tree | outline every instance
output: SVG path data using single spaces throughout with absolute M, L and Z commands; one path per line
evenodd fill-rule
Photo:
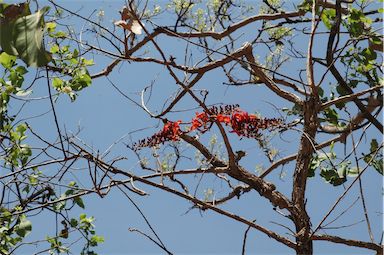
M 146 196 L 150 191 L 161 190 L 188 201 L 191 210 L 212 211 L 248 227 L 244 235 L 242 251 L 245 255 L 248 231 L 253 229 L 299 254 L 314 254 L 314 243 L 336 243 L 381 255 L 383 247 L 377 235 L 382 226 L 373 210 L 371 198 L 376 199 L 380 187 L 363 182 L 366 175 L 369 181 L 382 178 L 382 125 L 380 115 L 382 108 L 382 20 L 380 3 L 371 1 L 304 1 L 292 4 L 277 0 L 267 0 L 250 3 L 239 0 L 203 1 L 175 0 L 157 5 L 150 1 L 120 1 L 119 9 L 101 9 L 94 13 L 51 0 L 47 2 L 37 0 L 18 4 L 0 3 L 1 87 L 1 153 L 2 175 L 0 246 L 2 254 L 15 254 L 25 247 L 38 247 L 41 252 L 66 253 L 79 237 L 83 243 L 81 254 L 95 254 L 94 248 L 105 239 L 95 232 L 94 219 L 83 212 L 77 217 L 78 208 L 85 208 L 84 198 L 89 194 L 98 195 L 101 203 L 108 199 L 110 190 L 120 191 L 140 213 L 150 228 L 149 234 L 139 229 L 130 229 L 158 246 L 165 253 L 172 254 L 172 247 L 166 246 L 132 196 Z M 92 134 L 92 127 L 85 127 L 85 133 L 71 131 L 67 128 L 79 102 L 94 89 L 91 85 L 101 80 L 129 104 L 129 111 L 156 128 L 130 124 L 130 132 L 105 150 L 87 144 L 87 135 Z M 55 214 L 56 224 L 43 240 L 28 240 L 34 216 Z M 269 215 L 253 213 L 254 217 L 278 217 L 279 222 L 259 222 L 242 214 L 253 209 L 254 193 L 269 204 Z M 324 198 L 327 207 L 316 208 L 321 190 L 309 191 L 310 183 L 318 180 L 329 184 L 321 188 L 335 193 Z M 346 232 L 337 223 L 353 225 L 362 218 L 357 231 L 366 233 L 363 239 L 342 237 Z M 234 213 L 226 207 L 236 199 L 248 201 L 249 208 L 242 208 L 241 213 Z M 361 207 L 353 209 L 356 202 L 349 200 L 347 205 L 341 203 L 351 192 Z M 115 109 L 118 121 L 132 121 L 132 117 L 119 114 L 120 109 Z M 42 120 L 55 132 L 38 130 Z M 142 73 L 130 73 L 134 65 L 140 66 Z M 93 112 L 101 123 L 109 117 Z M 40 102 L 50 102 L 44 108 L 45 114 L 41 114 Z M 321 217 L 314 222 L 314 209 Z M 104 134 L 98 134 L 93 140 L 103 139 Z M 127 167 L 127 162 L 134 162 L 134 168 Z M 220 192 L 213 188 L 220 181 Z M 103 123 L 118 127 L 121 123 Z

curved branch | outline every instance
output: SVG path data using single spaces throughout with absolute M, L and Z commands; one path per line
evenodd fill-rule
M 302 105 L 303 103 L 301 99 L 296 95 L 292 93 L 286 91 L 279 88 L 273 80 L 265 74 L 263 70 L 258 66 L 252 52 L 252 48 L 251 44 L 247 43 L 244 46 L 246 50 L 245 56 L 249 63 L 253 74 L 260 79 L 261 83 L 262 82 L 277 95 L 287 100 L 297 104 Z

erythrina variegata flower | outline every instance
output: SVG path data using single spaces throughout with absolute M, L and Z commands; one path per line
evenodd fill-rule
M 162 144 L 167 141 L 177 141 L 180 139 L 180 135 L 182 131 L 180 130 L 180 126 L 181 120 L 175 121 L 177 122 L 166 121 L 163 128 L 160 132 L 156 133 L 150 137 L 145 139 L 143 139 L 132 145 L 135 150 L 139 149 L 143 147 L 152 147 L 157 145 Z
M 186 133 L 196 131 L 203 133 L 210 129 L 214 122 L 218 122 L 231 127 L 232 130 L 229 132 L 235 133 L 239 136 L 244 136 L 250 138 L 258 138 L 260 135 L 260 130 L 268 129 L 282 125 L 282 119 L 269 119 L 258 117 L 257 115 L 249 113 L 240 109 L 238 105 L 228 105 L 217 107 L 215 106 L 210 108 L 206 111 L 196 113 L 195 117 L 192 119 L 190 128 L 185 131 L 181 131 L 180 127 L 181 119 L 175 122 L 167 121 L 164 125 L 163 130 L 146 139 L 140 141 L 134 145 L 135 150 L 144 147 L 151 147 L 169 141 L 179 141 L 181 133 Z

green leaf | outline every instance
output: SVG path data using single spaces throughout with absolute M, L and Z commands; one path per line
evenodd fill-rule
M 340 85 L 339 84 L 336 88 L 336 90 L 340 96 L 343 96 L 348 95 L 348 92 Z
M 66 204 L 66 203 L 65 201 L 62 201 L 58 202 L 53 205 L 53 209 L 58 212 L 59 212 L 65 208 Z
M 320 166 L 322 159 L 321 161 L 316 153 L 311 160 L 309 167 L 308 174 L 308 178 L 316 176 L 315 175 L 315 170 Z
M 14 20 L 4 22 L 0 28 L 0 45 L 6 53 L 20 57 L 28 66 L 34 66 L 38 67 L 45 66 L 51 59 L 50 53 L 46 52 L 43 43 L 44 21 L 44 15 L 49 9 L 49 7 L 45 7 L 33 14 L 20 17 Z
M 25 124 L 21 124 L 17 126 L 15 130 L 17 130 L 15 131 L 21 134 L 24 134 L 27 129 L 27 125 Z
M 339 177 L 342 178 L 346 178 L 348 171 L 349 162 L 347 162 L 340 164 L 338 167 L 338 168 L 337 172 Z
M 75 181 L 71 181 L 68 185 L 70 187 L 76 187 L 77 185 Z
M 377 53 L 373 50 L 371 48 L 367 48 L 362 51 L 362 55 L 366 58 L 367 61 L 375 60 L 377 57 Z
M 75 196 L 74 201 L 77 205 L 83 209 L 85 208 L 85 206 L 82 199 L 80 197 L 76 197 Z
M 326 27 L 330 30 L 333 24 L 333 20 L 336 16 L 336 10 L 334 9 L 326 9 L 328 10 L 324 10 L 321 15 L 321 19 Z
M 103 236 L 99 236 L 95 235 L 91 237 L 90 242 L 90 246 L 94 247 L 98 245 L 99 243 L 103 243 L 104 242 L 104 238 Z
M 59 31 L 53 34 L 51 34 L 52 37 L 57 38 L 66 38 L 67 37 L 67 33 L 66 33 L 62 31 Z
M 49 33 L 53 32 L 56 28 L 56 23 L 52 22 L 49 22 L 45 24 L 45 26 L 47 30 Z
M 318 87 L 318 93 L 320 97 L 323 97 L 324 95 L 324 90 L 320 87 Z
M 324 110 L 324 113 L 326 117 L 327 117 L 329 122 L 335 125 L 337 125 L 339 116 L 338 115 L 338 114 L 335 109 L 330 108 L 328 108 Z
M 79 91 L 91 85 L 92 81 L 92 80 L 86 68 L 79 68 L 75 70 L 74 73 L 72 80 L 70 81 L 71 85 L 70 85 L 73 90 L 75 91 Z
M 63 85 L 64 81 L 62 79 L 55 77 L 54 77 L 52 82 L 52 86 L 56 89 L 60 89 Z
M 50 48 L 50 52 L 53 54 L 58 53 L 60 50 L 59 46 L 56 44 L 55 44 Z
M 86 214 L 82 213 L 81 215 L 80 213 L 79 219 L 82 220 L 86 219 Z
M 92 59 L 86 60 L 88 59 L 81 59 L 83 60 L 83 64 L 86 66 L 90 66 L 94 65 L 94 60 Z
M 11 69 L 14 65 L 16 60 L 16 57 L 8 54 L 6 52 L 2 52 L 0 55 L 0 63 L 3 67 L 7 69 Z
M 73 217 L 70 221 L 71 228 L 72 227 L 74 228 L 77 227 L 78 223 L 78 221 L 74 218 Z
M 381 37 L 375 36 L 371 36 L 373 37 L 369 38 L 369 40 L 372 44 L 381 45 L 382 43 L 382 42 L 380 38 Z
M 381 159 L 375 160 L 372 162 L 372 165 L 376 171 L 382 175 L 383 175 L 383 158 L 379 158 Z
M 33 175 L 35 174 L 31 175 L 28 176 L 30 184 L 32 185 L 36 185 L 38 182 L 38 178 L 37 180 L 38 176 L 39 175 Z
M 378 143 L 376 139 L 372 139 L 370 145 L 370 152 L 375 152 L 378 148 Z
M 350 177 L 357 177 L 360 171 L 360 170 L 359 168 L 355 166 L 356 167 L 351 167 L 353 168 L 348 169 L 348 171 L 347 175 Z
M 20 223 L 18 225 L 16 232 L 19 236 L 24 237 L 29 234 L 32 230 L 32 225 L 30 221 L 26 219 L 26 218 L 24 215 L 20 217 Z
M 320 176 L 324 178 L 326 181 L 334 186 L 338 186 L 346 182 L 346 180 L 345 176 L 340 176 L 338 172 L 333 169 L 323 168 L 322 167 L 320 174 Z

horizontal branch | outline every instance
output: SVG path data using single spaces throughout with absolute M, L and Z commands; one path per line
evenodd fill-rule
M 260 178 L 264 178 L 269 174 L 275 169 L 280 166 L 285 164 L 291 161 L 296 159 L 297 155 L 298 154 L 293 154 L 279 160 L 275 162 L 259 176 Z M 331 145 L 332 144 L 336 142 L 343 141 L 345 141 L 346 137 L 349 133 L 348 131 L 348 133 L 344 133 L 336 137 L 324 142 L 320 144 L 315 146 L 315 149 L 318 150 Z
M 64 158 L 52 160 L 42 162 L 37 164 L 25 166 L 20 169 L 5 175 L 1 176 L 0 175 L 0 180 L 1 180 L 8 177 L 16 175 L 29 169 L 40 167 L 48 165 L 60 163 L 69 161 L 75 159 L 76 159 L 80 156 L 78 155 L 75 155 L 71 156 Z
M 155 31 L 158 30 L 170 36 L 182 37 L 189 38 L 196 38 L 211 37 L 217 40 L 220 40 L 225 37 L 229 35 L 239 29 L 247 25 L 256 21 L 264 20 L 273 21 L 271 20 L 284 19 L 298 17 L 305 15 L 305 11 L 301 10 L 300 11 L 290 12 L 286 13 L 264 14 L 252 16 L 232 25 L 228 26 L 228 28 L 221 32 L 213 32 L 209 31 L 207 32 L 185 33 L 179 32 L 175 32 L 169 29 L 162 27 L 157 28 Z
M 332 105 L 339 103 L 345 103 L 353 100 L 357 98 L 358 97 L 371 92 L 382 89 L 384 86 L 382 85 L 378 85 L 362 91 L 356 93 L 343 96 L 339 97 L 324 103 L 320 106 L 320 110 L 323 110 L 327 108 Z
M 238 186 L 237 186 L 226 196 L 219 199 L 216 199 L 211 201 L 207 201 L 206 203 L 216 206 L 224 203 L 230 200 L 235 197 L 240 198 L 241 194 L 247 193 L 247 192 L 251 191 L 251 187 L 249 186 L 243 187 L 245 186 L 240 185 Z
M 147 179 L 155 178 L 159 177 L 179 175 L 199 174 L 212 173 L 224 173 L 227 171 L 227 167 L 209 167 L 211 168 L 199 169 L 193 169 L 181 170 L 177 170 L 169 172 L 164 172 L 158 173 L 142 176 L 142 178 Z
M 311 240 L 320 241 L 325 241 L 342 244 L 349 246 L 364 248 L 376 251 L 378 255 L 379 254 L 383 254 L 383 246 L 375 243 L 356 240 L 350 239 L 345 239 L 337 236 L 325 235 L 313 235 Z
M 358 128 L 359 128 L 359 124 L 364 121 L 365 118 L 367 113 L 370 114 L 378 107 L 382 106 L 382 102 L 380 99 L 373 97 L 369 97 L 368 102 L 369 103 L 365 106 L 365 112 L 359 112 L 356 116 L 352 118 L 348 124 L 346 126 L 342 127 L 331 125 L 321 126 L 322 131 L 323 131 L 330 134 L 333 133 L 337 133 L 350 132 Z

